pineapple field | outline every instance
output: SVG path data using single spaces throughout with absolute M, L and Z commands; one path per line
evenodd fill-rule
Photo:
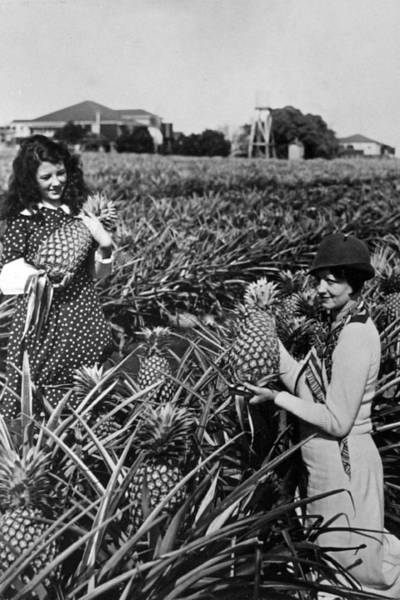
M 400 407 L 400 163 L 396 160 L 361 159 L 300 162 L 86 153 L 82 157 L 88 184 L 115 204 L 119 217 L 113 228 L 115 259 L 113 274 L 95 284 L 106 316 L 112 327 L 115 349 L 112 358 L 103 365 L 77 370 L 73 387 L 79 405 L 67 408 L 71 390 L 66 389 L 63 402 L 41 420 L 32 417 L 32 385 L 28 368 L 24 369 L 21 395 L 24 417 L 8 429 L 0 420 L 0 599 L 100 600 L 316 600 L 319 591 L 332 592 L 339 598 L 373 598 L 316 543 L 319 534 L 331 526 L 316 515 L 312 526 L 304 524 L 303 512 L 308 500 L 298 496 L 299 448 L 296 425 L 288 414 L 269 405 L 249 405 L 240 383 L 266 377 L 276 386 L 279 367 L 276 333 L 294 357 L 301 359 L 326 331 L 327 324 L 307 270 L 319 241 L 334 230 L 356 235 L 368 244 L 378 276 L 365 287 L 365 298 L 382 340 L 382 365 L 373 408 L 374 437 L 384 464 L 387 529 L 400 536 Z M 4 362 L 14 298 L 2 297 L 0 315 L 0 379 L 4 382 Z M 12 153 L 0 154 L 0 192 L 5 191 L 11 170 Z

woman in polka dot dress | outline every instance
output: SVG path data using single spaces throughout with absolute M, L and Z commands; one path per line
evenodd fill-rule
M 21 409 L 21 383 L 22 353 L 21 340 L 26 320 L 27 298 L 24 293 L 29 276 L 36 272 L 32 264 L 32 259 L 41 243 L 58 228 L 78 215 L 84 202 L 90 194 L 84 179 L 79 157 L 70 153 L 66 145 L 55 142 L 41 135 L 34 135 L 21 143 L 21 148 L 13 163 L 13 173 L 10 179 L 10 186 L 2 204 L 1 217 L 6 220 L 7 225 L 3 241 L 2 270 L 0 277 L 0 290 L 7 295 L 18 294 L 7 350 L 6 384 L 0 398 L 0 412 L 8 421 L 17 418 Z M 43 411 L 43 396 L 54 408 L 73 384 L 74 371 L 81 366 L 93 366 L 109 357 L 113 349 L 111 330 L 104 317 L 94 286 L 94 277 L 99 278 L 110 274 L 112 266 L 112 239 L 96 217 L 80 214 L 94 241 L 85 260 L 81 263 L 73 277 L 65 286 L 55 287 L 49 315 L 37 339 L 29 338 L 27 344 L 30 372 L 36 391 L 34 398 L 34 410 L 37 414 Z

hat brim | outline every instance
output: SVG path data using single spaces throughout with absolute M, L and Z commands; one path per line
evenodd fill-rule
M 318 271 L 325 269 L 336 268 L 341 268 L 350 270 L 358 273 L 363 276 L 364 280 L 372 279 L 375 275 L 375 271 L 374 267 L 370 264 L 366 263 L 355 263 L 347 264 L 342 262 L 339 264 L 331 262 L 327 262 L 325 263 L 316 265 L 312 265 L 308 272 L 313 275 Z

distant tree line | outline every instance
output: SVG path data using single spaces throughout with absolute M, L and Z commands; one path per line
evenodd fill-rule
M 283 159 L 288 158 L 288 148 L 291 143 L 298 141 L 304 145 L 304 159 L 323 158 L 332 158 L 338 155 L 338 144 L 335 134 L 319 115 L 303 114 L 300 110 L 290 106 L 272 110 L 272 126 L 270 155 Z M 125 128 L 117 139 L 111 143 L 104 135 L 91 133 L 81 126 L 69 121 L 55 136 L 72 144 L 80 144 L 84 150 L 100 150 L 109 151 L 112 145 L 117 152 L 152 153 L 156 150 L 153 138 L 146 126 L 138 126 L 131 129 Z M 176 134 L 162 146 L 157 148 L 157 152 L 186 156 L 220 156 L 225 157 L 231 154 L 231 143 L 221 131 L 207 129 L 200 134 Z M 236 137 L 236 142 L 234 154 L 240 156 L 247 156 L 251 126 L 247 124 L 241 127 L 241 132 Z
M 117 152 L 151 153 L 155 151 L 154 140 L 146 126 L 137 126 L 132 129 L 124 128 L 120 136 L 112 143 L 103 135 L 91 133 L 79 124 L 68 122 L 65 126 L 56 132 L 55 137 L 74 145 L 78 144 L 85 150 L 100 150 L 109 151 L 112 144 Z M 188 136 L 180 134 L 172 139 L 168 149 L 161 147 L 159 151 L 174 154 L 190 156 L 226 156 L 230 155 L 231 144 L 220 131 L 206 130 L 200 134 L 192 134 Z
M 323 158 L 333 158 L 338 155 L 339 146 L 335 134 L 319 115 L 303 114 L 300 110 L 290 106 L 279 109 L 272 109 L 272 123 L 269 155 L 282 159 L 288 159 L 289 145 L 295 142 L 301 142 L 304 146 L 304 159 Z M 251 129 L 251 124 L 245 124 L 236 137 L 233 151 L 238 156 L 247 156 Z
M 226 139 L 223 133 L 218 131 L 208 129 L 200 134 L 192 134 L 188 136 L 181 134 L 175 139 L 172 142 L 172 153 L 174 154 L 188 156 L 220 156 L 224 157 L 229 156 L 231 149 L 231 145 L 230 141 Z

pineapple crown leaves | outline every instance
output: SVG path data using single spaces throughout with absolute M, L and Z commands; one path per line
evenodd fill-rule
M 167 346 L 171 340 L 171 329 L 168 327 L 157 326 L 152 328 L 143 327 L 139 333 L 144 338 L 143 342 L 146 347 L 146 353 L 148 357 L 154 354 L 164 355 Z
M 383 266 L 378 275 L 379 286 L 384 295 L 400 292 L 400 264 L 396 263 L 392 264 L 386 263 L 384 267 Z
M 22 459 L 16 450 L 4 447 L 0 449 L 0 505 L 2 509 L 24 507 L 40 508 L 47 505 L 48 494 L 50 487 L 50 481 L 48 476 L 50 464 L 50 458 L 46 453 L 34 447 L 30 448 Z
M 245 307 L 265 309 L 271 309 L 277 306 L 279 299 L 278 287 L 276 283 L 269 281 L 264 277 L 248 285 L 244 296 Z
M 378 244 L 375 248 L 371 255 L 371 263 L 375 270 L 378 276 L 386 270 L 392 263 L 396 261 L 396 255 L 393 249 L 389 245 L 383 244 Z
M 142 416 L 141 422 L 136 434 L 135 443 L 138 448 L 146 454 L 146 458 L 155 461 L 177 464 L 184 460 L 189 447 L 191 433 L 194 431 L 195 422 L 193 416 L 187 409 L 178 408 L 169 402 L 164 405 L 154 408 L 147 406 Z
M 118 212 L 113 201 L 109 200 L 105 194 L 97 192 L 87 198 L 83 205 L 82 212 L 86 214 L 93 215 L 99 218 L 105 228 L 110 229 L 117 225 L 118 217 Z
M 312 288 L 305 288 L 305 289 L 294 294 L 293 295 L 293 303 L 295 307 L 295 316 L 303 316 L 307 317 L 311 319 L 317 319 L 321 317 L 321 311 L 322 311 L 320 298 L 316 290 Z
M 308 280 L 308 273 L 304 270 L 295 271 L 295 272 L 288 270 L 284 270 L 277 273 L 279 291 L 284 295 L 289 295 L 294 293 L 299 292 L 304 289 L 307 284 Z
M 74 381 L 74 391 L 78 399 L 81 400 L 87 396 L 91 391 L 103 381 L 105 375 L 104 370 L 102 365 L 96 365 L 92 367 L 83 366 L 75 370 L 73 377 Z

